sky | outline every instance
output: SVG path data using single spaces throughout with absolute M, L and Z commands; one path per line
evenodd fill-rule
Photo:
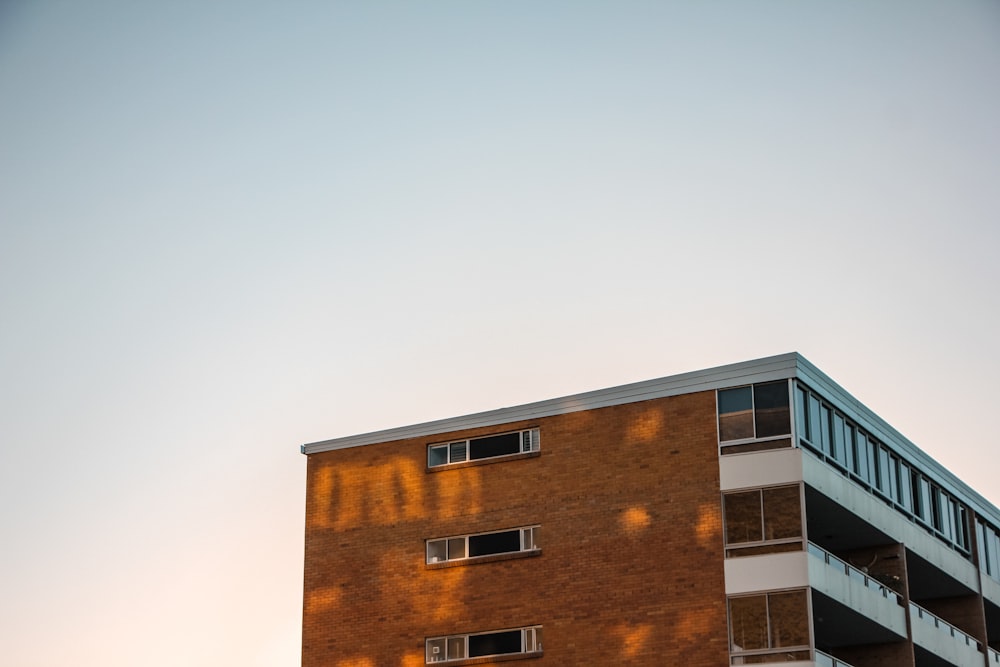
M 989 0 L 617 2 L 499 0 L 399 2 L 165 2 L 2 0 L 0 4 L 0 543 L 0 654 L 11 667 L 281 666 L 299 664 L 305 481 L 304 443 L 513 405 L 797 350 L 993 503 L 1000 504 L 994 450 L 1000 323 L 1000 4 Z

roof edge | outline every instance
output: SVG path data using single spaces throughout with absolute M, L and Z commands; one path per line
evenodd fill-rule
M 799 366 L 805 359 L 797 351 L 773 356 L 596 390 L 504 408 L 315 442 L 301 445 L 301 452 L 306 455 L 335 450 L 433 435 L 530 419 L 534 419 L 715 389 L 738 384 L 793 378 Z

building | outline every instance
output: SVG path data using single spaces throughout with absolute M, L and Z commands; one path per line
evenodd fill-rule
M 521 659 L 562 666 L 640 665 L 702 667 L 780 662 L 790 665 L 877 667 L 998 666 L 1000 657 L 1000 512 L 798 354 L 794 353 L 514 407 L 305 445 L 308 458 L 303 631 L 303 667 L 414 667 L 425 664 L 476 665 Z

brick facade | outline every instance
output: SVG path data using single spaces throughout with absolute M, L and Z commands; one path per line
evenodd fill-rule
M 308 457 L 303 648 L 303 667 L 414 667 L 424 664 L 424 637 L 542 625 L 544 633 L 544 657 L 531 659 L 558 665 L 675 665 L 715 667 L 729 663 L 714 391 L 705 391 L 482 428 L 316 453 Z M 541 555 L 446 567 L 427 567 L 424 549 L 425 539 L 521 527 L 539 523 Z M 541 454 L 427 471 L 427 444 L 527 428 L 540 428 Z

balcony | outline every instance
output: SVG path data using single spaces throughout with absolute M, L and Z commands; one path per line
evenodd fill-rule
M 894 590 L 815 544 L 808 542 L 808 578 L 813 591 L 813 611 L 816 648 L 833 653 L 840 649 L 875 644 L 887 644 L 904 641 L 907 637 L 906 616 L 903 598 Z
M 910 605 L 911 623 L 914 644 L 960 667 L 980 667 L 983 663 L 981 644 L 974 638 L 920 606 L 911 601 Z
M 853 667 L 852 665 L 820 651 L 816 649 L 815 654 L 815 663 L 816 667 Z
M 993 649 L 988 649 L 988 661 L 990 665 L 1000 665 L 1000 652 Z

